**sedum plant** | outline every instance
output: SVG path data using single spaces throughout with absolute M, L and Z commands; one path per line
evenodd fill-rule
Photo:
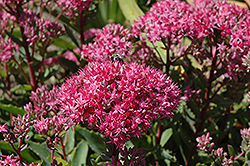
M 2 134 L 1 149 L 1 164 L 32 165 L 179 165 L 212 164 L 217 165 L 248 164 L 247 129 L 249 120 L 247 94 L 249 90 L 249 11 L 221 0 L 203 1 L 195 0 L 193 4 L 176 0 L 148 1 L 149 2 L 128 0 L 125 5 L 123 0 L 100 1 L 94 0 L 44 0 L 40 1 L 26 0 L 2 0 L 0 14 L 0 74 L 2 99 L 0 100 L 1 122 L 0 130 Z M 214 150 L 214 143 L 209 142 L 213 138 L 219 148 Z M 232 154 L 232 147 L 239 152 L 238 156 Z M 228 153 L 223 150 L 230 144 Z M 209 156 L 204 155 L 200 150 L 205 151 Z M 125 19 L 135 21 L 128 23 Z M 247 156 L 242 160 L 243 155 Z

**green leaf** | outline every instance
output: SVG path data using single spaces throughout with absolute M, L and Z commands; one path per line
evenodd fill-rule
M 143 11 L 141 10 L 135 1 L 136 0 L 118 0 L 119 6 L 122 11 L 122 12 L 125 17 L 131 24 L 141 16 L 144 15 Z
M 16 37 L 7 31 L 4 32 L 16 43 L 20 46 L 22 46 L 22 41 L 21 41 Z
M 74 156 L 72 160 L 71 165 L 76 166 L 86 165 L 86 162 L 88 154 L 88 145 L 83 141 L 82 141 L 77 145 L 76 150 Z
M 250 164 L 250 150 L 248 150 L 245 155 L 245 161 L 249 166 Z
M 175 157 L 175 156 L 170 155 L 168 151 L 167 151 L 163 148 L 162 147 L 162 152 L 161 153 L 164 158 L 173 162 L 176 162 L 177 161 Z
M 160 145 L 163 147 L 167 142 L 171 136 L 172 136 L 173 132 L 172 128 L 168 128 L 170 129 L 166 129 L 162 134 L 160 141 Z
M 173 136 L 177 146 L 178 146 L 181 153 L 182 157 L 185 163 L 187 160 L 183 149 L 182 144 L 180 137 L 182 137 L 178 134 L 180 133 L 175 130 L 173 133 L 174 133 Z
M 56 162 L 57 160 L 57 164 L 63 163 L 62 164 L 62 166 L 69 166 L 69 163 L 63 159 L 61 158 L 55 157 Z
M 50 153 L 47 149 L 45 144 L 41 144 L 29 141 L 27 142 L 30 144 L 30 148 L 43 160 L 43 164 L 44 162 L 46 166 L 50 166 L 50 162 L 48 160 L 49 155 L 50 157 Z
M 10 92 L 12 93 L 18 90 L 21 90 L 28 91 L 32 90 L 32 86 L 30 85 L 19 85 L 21 84 L 14 86 L 16 87 L 11 88 Z
M 2 70 L 0 70 L 0 75 L 5 78 L 6 76 L 7 78 L 7 74 Z
M 106 145 L 105 143 L 99 134 L 93 131 L 90 131 L 84 128 L 76 128 L 76 132 L 78 136 L 82 138 L 88 143 L 92 150 L 96 152 L 99 156 L 100 155 L 105 152 L 106 152 Z
M 53 39 L 54 43 L 53 41 L 53 45 L 54 45 L 60 48 L 65 49 L 69 49 L 67 48 L 72 49 L 77 48 L 71 43 L 73 42 L 70 42 L 66 39 L 64 37 L 60 37 L 60 38 Z
M 79 46 L 79 44 L 73 33 L 70 28 L 66 25 L 64 23 L 64 27 L 65 29 L 67 34 L 75 44 L 78 48 Z
M 34 155 L 30 149 L 25 149 L 25 150 L 21 152 L 21 154 L 24 160 L 30 162 L 38 163 L 42 161 L 36 159 Z M 0 141 L 0 149 L 2 150 L 11 152 L 15 154 L 15 152 L 9 144 L 8 142 Z M 15 147 L 19 146 L 18 145 L 18 143 L 15 143 Z
M 109 9 L 108 11 L 109 7 L 108 9 L 109 5 L 109 2 L 107 1 L 103 1 L 99 3 L 99 8 L 100 10 L 99 11 L 103 21 L 106 22 L 107 22 L 108 18 L 108 13 Z
M 233 161 L 233 165 L 231 166 L 240 166 L 239 162 L 237 161 Z
M 65 147 L 65 152 L 67 156 L 72 150 L 73 150 L 75 145 L 75 141 L 74 134 L 75 134 L 74 130 L 69 129 L 66 133 L 64 137 L 64 144 L 66 144 Z
M 0 109 L 13 113 L 15 115 L 19 115 L 17 114 L 24 115 L 25 111 L 24 109 L 10 104 L 6 105 L 8 104 L 4 104 L 0 103 Z
M 163 160 L 161 159 L 165 160 L 165 159 L 169 160 L 173 162 L 176 162 L 176 160 L 175 156 L 170 155 L 169 151 L 167 150 L 166 150 L 158 145 L 154 147 L 151 149 L 151 152 L 154 156 L 156 160 Z
M 229 155 L 234 157 L 235 155 L 235 151 L 232 145 L 227 145 L 228 149 Z
M 61 60 L 62 64 L 69 68 L 69 70 L 73 73 L 77 72 L 79 68 L 76 64 L 75 62 L 69 60 L 62 57 L 60 57 L 60 62 Z
M 109 19 L 114 20 L 112 21 L 116 20 L 117 10 L 119 9 L 118 5 L 117 0 L 111 0 L 113 1 L 109 1 Z
M 221 106 L 228 107 L 230 106 L 235 102 L 232 100 L 228 97 L 218 96 L 216 95 L 211 101 L 216 104 Z
M 0 146 L 1 148 L 0 149 L 3 150 L 8 151 L 15 152 L 9 144 L 8 142 L 0 141 Z
M 196 69 L 202 70 L 202 66 L 199 64 L 195 58 L 196 57 L 191 56 L 193 55 L 188 54 L 187 56 L 189 59 L 193 67 Z

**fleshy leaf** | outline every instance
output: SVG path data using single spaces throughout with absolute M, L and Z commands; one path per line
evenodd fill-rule
M 46 146 L 41 144 L 29 141 L 27 142 L 30 144 L 30 148 L 43 160 L 43 162 L 46 166 L 50 166 L 50 161 L 49 163 L 48 158 L 50 155 L 49 151 L 46 149 Z
M 19 115 L 24 115 L 25 111 L 24 109 L 13 105 L 9 104 L 8 105 L 0 103 L 0 109 L 13 113 L 15 115 L 21 114 Z
M 99 155 L 100 155 L 104 152 L 106 152 L 106 146 L 103 140 L 100 135 L 93 131 L 90 131 L 86 129 L 82 128 L 76 128 L 76 131 L 77 135 L 84 139 L 89 145 L 93 151 L 94 151 Z
M 74 156 L 72 160 L 71 165 L 77 166 L 86 165 L 86 163 L 88 152 L 88 147 L 87 143 L 86 143 L 83 141 L 82 141 L 77 145 L 76 150 Z

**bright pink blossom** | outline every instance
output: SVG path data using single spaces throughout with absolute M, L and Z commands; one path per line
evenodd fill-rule
M 8 131 L 8 127 L 6 126 L 7 124 L 6 122 L 5 124 L 1 126 L 1 123 L 0 126 L 0 132 L 7 132 Z
M 52 38 L 57 38 L 65 34 L 65 33 L 61 26 L 60 25 L 50 21 L 51 20 L 46 20 L 42 18 L 38 18 L 36 14 L 32 11 L 27 9 L 24 9 L 24 11 L 21 15 L 20 19 L 18 21 L 19 26 L 23 28 L 24 30 L 24 34 L 27 38 L 27 40 L 26 40 L 30 45 L 34 45 L 35 43 L 39 43 L 39 42 L 43 43 L 45 47 L 49 47 L 47 46 L 52 43 L 50 43 Z
M 0 166 L 40 166 L 43 164 L 41 163 L 37 164 L 31 163 L 32 164 L 27 164 L 23 163 L 21 164 L 19 160 L 19 157 L 15 157 L 13 153 L 12 155 L 6 156 L 1 155 L 2 159 L 1 161 L 0 159 Z
M 63 114 L 59 109 L 57 98 L 58 98 L 59 91 L 58 87 L 53 87 L 53 89 L 49 91 L 48 90 L 47 86 L 42 86 L 41 88 L 37 88 L 36 91 L 31 93 L 31 97 L 30 98 L 31 102 L 24 107 L 24 108 L 26 112 L 24 116 L 22 117 L 27 117 L 19 122 L 17 121 L 19 120 L 15 120 L 15 128 L 20 131 L 23 131 L 22 127 L 24 126 L 25 128 L 25 121 L 30 121 L 34 127 L 36 131 L 46 137 L 47 137 L 47 141 L 50 141 L 49 136 L 50 138 L 49 132 L 54 134 L 53 136 L 56 140 L 52 140 L 54 145 L 55 144 L 59 142 L 61 138 L 61 132 L 66 131 L 75 124 L 69 117 L 68 114 Z
M 174 60 L 178 59 L 186 54 L 190 54 L 194 55 L 203 66 L 211 63 L 202 64 L 206 59 L 211 60 L 215 55 L 218 59 L 217 64 L 221 64 L 219 68 L 226 71 L 225 76 L 233 77 L 240 73 L 245 72 L 247 67 L 244 62 L 250 51 L 250 14 L 247 9 L 243 9 L 233 4 L 229 4 L 225 1 L 217 0 L 211 0 L 197 1 L 192 5 L 176 0 L 165 0 L 155 3 L 145 15 L 140 17 L 132 26 L 132 32 L 137 36 L 141 38 L 144 37 L 153 43 L 159 42 L 163 42 L 166 50 L 171 50 L 170 58 Z M 187 37 L 193 42 L 188 46 L 183 46 L 183 41 Z M 209 49 L 205 49 L 208 45 L 211 46 Z M 218 47 L 214 49 L 213 47 Z
M 141 41 L 136 42 L 135 39 L 135 35 L 128 29 L 119 24 L 109 24 L 100 31 L 94 39 L 94 43 L 90 43 L 85 45 L 82 45 L 81 50 L 81 58 L 87 58 L 88 61 L 105 61 L 110 58 L 113 54 L 118 54 L 123 58 L 131 60 L 135 60 L 140 62 L 144 62 L 150 59 L 149 57 L 153 56 L 155 54 L 154 53 L 150 47 L 146 44 L 145 38 L 141 38 Z
M 0 33 L 0 62 L 5 63 L 3 62 L 7 62 L 15 55 L 13 54 L 19 50 L 19 46 L 10 39 L 11 38 L 4 39 L 4 38 Z
M 107 62 L 99 63 L 95 62 L 90 64 L 68 79 L 60 87 L 60 94 L 57 98 L 60 105 L 60 110 L 65 113 L 69 114 L 70 118 L 78 122 L 87 122 L 91 126 L 93 125 L 97 127 L 101 133 L 110 138 L 112 142 L 121 147 L 132 137 L 139 137 L 150 126 L 150 122 L 154 119 L 174 116 L 172 111 L 177 109 L 179 101 L 179 89 L 167 76 L 154 69 L 135 63 L 127 64 L 129 63 L 122 64 L 118 62 L 113 63 L 106 61 Z
M 244 141 L 248 144 L 250 144 L 250 128 L 246 129 L 248 128 L 243 128 L 245 129 L 240 130 L 241 135 Z
M 208 132 L 206 136 L 205 134 L 200 137 L 197 137 L 196 140 L 198 143 L 197 147 L 202 151 L 204 150 L 211 149 L 214 145 L 214 143 L 210 143 L 210 142 L 212 139 L 212 137 L 210 137 L 210 133 Z
M 80 14 L 78 13 L 82 13 L 83 10 L 87 11 L 93 1 L 94 0 L 57 0 L 56 2 L 59 7 L 63 10 L 65 15 L 70 17 L 70 18 L 74 19 Z
M 84 38 L 86 39 L 94 37 L 98 35 L 102 30 L 98 28 L 91 28 L 87 30 L 84 32 Z

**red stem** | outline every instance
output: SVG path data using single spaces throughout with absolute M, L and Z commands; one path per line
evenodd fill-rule
M 65 151 L 65 147 L 63 143 L 63 141 L 64 140 L 60 139 L 61 147 L 62 145 L 63 157 L 66 162 L 67 160 L 67 156 Z
M 160 124 L 159 123 L 158 128 L 156 135 L 156 145 L 159 145 L 160 144 L 160 140 L 162 135 L 163 130 L 163 126 Z
M 209 106 L 209 104 L 212 98 L 208 97 L 211 95 L 212 85 L 213 80 L 214 82 L 214 71 L 216 67 L 217 59 L 216 53 L 215 56 L 211 56 L 212 60 L 212 63 L 209 77 L 208 82 L 208 87 L 207 87 L 203 101 L 203 105 L 204 105 L 202 109 L 199 114 L 199 121 L 197 125 L 196 130 L 194 134 L 193 142 L 195 142 L 195 140 L 198 134 L 202 129 L 202 127 L 204 123 L 206 115 L 206 112 Z M 194 154 L 196 150 L 196 146 L 194 146 L 191 151 L 188 159 L 186 163 L 185 164 L 186 166 L 190 165 L 190 163 Z M 211 49 L 212 51 L 212 47 L 211 45 Z
M 24 160 L 23 159 L 20 152 L 19 147 L 18 150 L 15 148 L 13 143 L 9 142 L 9 143 L 13 149 L 19 157 L 19 160 L 22 165 L 23 165 Z M 19 144 L 20 146 L 20 141 Z
M 57 16 L 54 21 L 54 22 L 58 21 L 58 19 L 62 16 L 64 11 L 60 11 L 62 12 L 58 15 Z
M 27 76 L 22 68 L 15 58 L 13 58 L 13 60 L 18 66 L 21 72 L 25 78 L 25 80 L 26 80 L 28 84 L 32 86 L 32 85 L 29 80 Z
M 80 20 L 79 21 L 80 25 L 79 29 L 80 27 L 80 35 L 81 45 L 85 44 L 84 43 L 84 26 L 86 18 L 86 13 L 85 16 L 83 16 L 84 12 L 83 14 L 83 10 L 80 10 L 79 14 L 80 16 Z
M 32 59 L 30 55 L 28 44 L 26 40 L 27 40 L 27 38 L 24 34 L 24 28 L 22 26 L 18 26 L 20 27 L 21 36 L 23 41 L 22 40 L 22 45 L 24 48 L 26 55 L 27 65 L 29 70 L 30 78 L 30 85 L 31 85 L 33 90 L 35 90 L 37 87 L 37 85 L 35 77 L 33 65 L 32 67 L 30 64 L 32 61 Z M 17 4 L 17 14 L 16 12 L 17 25 L 19 22 L 20 12 L 20 8 L 21 8 L 20 4 Z

